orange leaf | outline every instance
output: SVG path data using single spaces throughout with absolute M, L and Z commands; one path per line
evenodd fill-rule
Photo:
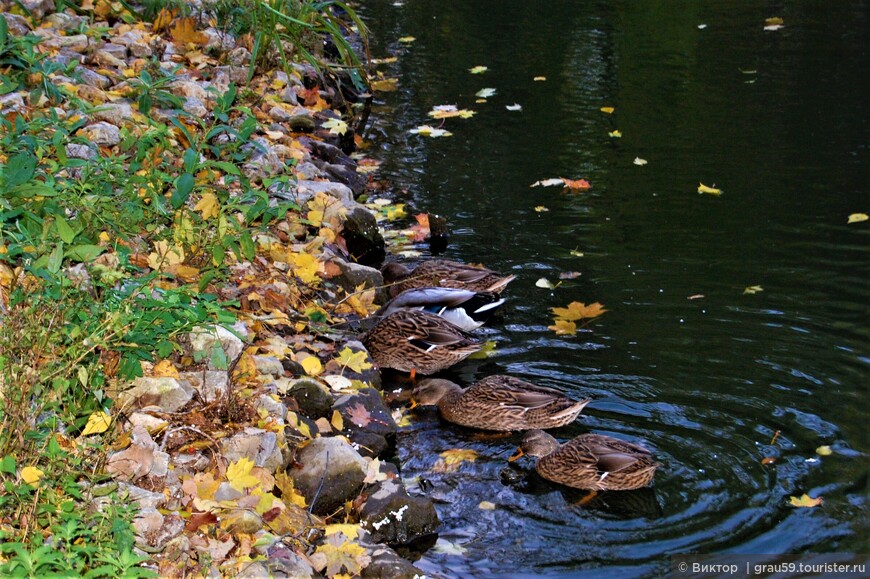
M 558 319 L 554 320 L 554 325 L 548 326 L 548 329 L 555 331 L 557 335 L 572 335 L 576 334 L 576 325 L 574 322 L 556 318 Z
M 168 29 L 171 22 L 177 14 L 177 9 L 162 8 L 158 13 L 154 21 L 152 28 L 153 32 L 161 32 Z
M 572 180 L 564 178 L 561 179 L 564 183 L 565 187 L 571 190 L 587 190 L 591 188 L 591 184 L 587 180 L 583 179 Z
M 173 39 L 176 43 L 183 44 L 194 43 L 192 44 L 205 45 L 208 41 L 208 36 L 201 32 L 195 31 L 195 19 L 191 17 L 179 19 L 172 28 L 171 33 Z
M 799 498 L 794 496 L 790 497 L 790 505 L 795 507 L 799 507 L 808 508 L 819 506 L 823 503 L 823 497 L 812 498 L 806 493 Z
M 581 319 L 593 318 L 598 316 L 607 311 L 602 304 L 597 302 L 587 305 L 580 302 L 572 302 L 565 308 L 551 308 L 551 311 L 555 314 L 558 319 L 563 319 L 569 321 L 573 321 Z

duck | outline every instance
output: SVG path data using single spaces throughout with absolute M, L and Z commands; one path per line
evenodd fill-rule
M 417 287 L 429 287 L 433 286 L 463 289 L 479 292 L 491 292 L 500 294 L 508 284 L 517 277 L 513 275 L 504 275 L 498 272 L 482 267 L 473 266 L 449 260 L 433 259 L 422 263 L 411 269 L 404 265 L 397 262 L 390 262 L 384 265 L 381 270 L 385 283 L 389 286 L 390 296 L 394 297 L 406 290 Z
M 435 378 L 423 380 L 413 389 L 412 398 L 414 405 L 437 405 L 441 416 L 449 422 L 482 430 L 507 431 L 556 428 L 573 422 L 591 399 L 576 401 L 566 396 L 557 390 L 540 386 L 509 375 L 491 375 L 464 389 L 459 385 L 448 380 Z
M 390 368 L 410 373 L 412 381 L 418 373 L 426 375 L 433 374 L 454 365 L 481 349 L 482 345 L 478 339 L 442 317 L 425 311 L 401 309 L 377 321 L 374 327 L 363 335 L 361 341 L 380 368 Z
M 573 488 L 596 491 L 633 490 L 650 485 L 659 464 L 655 461 L 651 452 L 644 447 L 605 435 L 593 434 L 583 434 L 563 444 L 543 430 L 537 429 L 525 432 L 519 451 L 508 460 L 514 461 L 525 454 L 537 458 L 535 468 L 539 475 L 548 480 Z
M 471 290 L 443 287 L 423 287 L 408 289 L 400 293 L 375 312 L 374 316 L 385 317 L 402 309 L 413 309 L 425 311 L 442 317 L 466 331 L 472 331 L 482 326 L 504 303 L 505 299 L 493 292 L 479 292 Z

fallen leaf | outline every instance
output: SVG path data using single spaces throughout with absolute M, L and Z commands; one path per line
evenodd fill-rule
M 790 497 L 790 505 L 796 507 L 810 508 L 818 506 L 823 503 L 823 497 L 812 498 L 808 494 L 804 493 L 800 498 L 794 496 Z
M 434 138 L 443 137 L 447 137 L 452 136 L 452 133 L 448 131 L 443 129 L 437 128 L 427 125 L 422 125 L 408 131 L 413 134 L 418 134 L 422 136 L 426 136 Z
M 348 368 L 354 372 L 361 373 L 365 370 L 372 368 L 373 364 L 367 361 L 367 352 L 364 350 L 360 350 L 355 352 L 346 346 L 343 350 L 340 351 L 336 361 L 344 368 Z
M 361 402 L 357 402 L 355 405 L 348 408 L 347 413 L 348 419 L 354 424 L 359 427 L 366 427 L 373 420 L 370 412 Z
M 533 209 L 537 212 L 546 212 L 550 210 L 547 207 L 543 206 L 537 206 Z
M 429 116 L 435 119 L 460 118 L 470 118 L 476 113 L 468 109 L 460 109 L 455 105 L 438 105 L 428 112 L 428 116 Z
M 620 130 L 615 130 L 613 131 L 608 132 L 608 135 L 612 138 L 622 138 L 622 134 Z
M 226 477 L 232 488 L 238 491 L 242 491 L 246 488 L 257 486 L 260 482 L 258 478 L 250 473 L 255 465 L 253 461 L 246 457 L 243 457 L 227 466 Z
M 348 540 L 343 533 L 339 532 L 326 537 L 324 543 L 319 546 L 314 554 L 310 558 L 319 572 L 325 570 L 327 577 L 333 577 L 338 574 L 344 569 L 349 575 L 357 575 L 370 563 L 371 559 L 366 553 L 366 549 L 358 544 Z
M 827 445 L 822 445 L 824 446 L 820 446 L 816 449 L 816 453 L 820 456 L 828 456 L 832 455 L 833 452 L 831 447 Z
M 572 335 L 576 334 L 576 323 L 562 319 L 555 319 L 553 325 L 548 326 L 548 328 L 554 331 L 558 335 Z
M 488 68 L 488 67 L 480 65 L 474 67 L 469 69 L 470 74 L 481 74 L 489 69 Z
M 554 289 L 558 287 L 546 278 L 542 277 L 537 280 L 535 284 L 537 288 L 538 287 L 548 289 Z
M 44 475 L 44 471 L 36 467 L 30 466 L 21 468 L 20 473 L 21 478 L 27 485 L 33 485 L 37 483 Z
M 487 501 L 481 501 L 478 506 L 479 509 L 484 510 L 495 510 L 496 506 L 494 503 Z
M 433 467 L 433 472 L 452 472 L 457 470 L 463 462 L 474 462 L 478 456 L 477 452 L 471 449 L 449 449 L 440 453 L 440 458 Z
M 323 370 L 323 366 L 319 359 L 315 356 L 307 356 L 299 362 L 305 371 L 307 375 L 312 376 L 316 376 L 320 374 Z
M 615 107 L 606 106 L 600 108 L 600 111 L 607 114 L 611 114 L 615 111 Z
M 533 76 L 533 81 L 538 82 L 546 81 L 546 77 L 544 76 L 535 76 L 534 78 Z
M 347 131 L 348 127 L 347 123 L 340 119 L 335 118 L 331 118 L 322 124 L 323 127 L 329 129 L 329 133 L 334 134 L 344 135 Z
M 512 104 L 514 105 L 506 105 L 506 109 L 509 111 L 522 111 L 522 106 L 516 103 Z
M 204 45 L 208 42 L 209 38 L 206 34 L 195 30 L 196 20 L 191 17 L 177 19 L 171 30 L 171 35 L 174 41 L 179 44 L 186 44 L 191 43 L 193 44 Z
M 162 32 L 169 29 L 169 26 L 177 14 L 178 10 L 175 8 L 172 9 L 164 7 L 157 14 L 152 25 L 152 31 L 156 33 Z
M 573 190 L 587 190 L 592 188 L 591 184 L 587 180 L 583 179 L 572 180 L 564 178 L 561 178 L 566 188 Z
M 867 214 L 863 213 L 854 213 L 849 215 L 847 223 L 849 224 L 854 223 L 866 221 L 870 218 Z
M 374 459 L 369 459 L 367 466 L 367 473 L 363 483 L 366 484 L 373 484 L 377 482 L 383 481 L 388 478 L 386 473 L 380 471 L 381 461 L 376 458 Z
M 750 294 L 755 294 L 764 291 L 761 285 L 753 285 L 753 286 L 749 286 L 744 289 L 743 294 L 745 295 Z
M 169 241 L 164 240 L 154 241 L 154 247 L 155 251 L 149 254 L 147 258 L 148 267 L 156 271 L 165 270 L 174 265 L 180 264 L 184 262 L 185 258 L 184 250 L 179 246 L 175 245 L 170 246 Z
M 358 524 L 338 523 L 333 524 L 327 524 L 324 529 L 324 535 L 329 536 L 334 534 L 341 533 L 349 539 L 354 540 L 358 538 L 361 528 Z
M 151 371 L 151 376 L 156 377 L 166 377 L 179 378 L 179 372 L 171 360 L 165 359 L 155 364 Z
M 105 432 L 109 427 L 111 423 L 111 416 L 103 411 L 96 411 L 90 415 L 84 429 L 83 430 L 81 436 L 88 436 L 92 434 L 99 434 Z
M 648 164 L 648 161 L 644 159 L 637 157 L 636 157 L 633 162 L 634 164 L 639 166 L 643 166 Z
M 185 532 L 196 532 L 201 526 L 213 524 L 218 521 L 217 515 L 212 511 L 208 511 L 204 512 L 195 512 L 191 514 L 185 526 Z
M 351 389 L 354 383 L 349 379 L 343 376 L 337 375 L 328 375 L 321 378 L 327 382 L 332 390 L 339 391 Z
M 584 257 L 585 255 L 584 253 L 575 248 L 575 249 L 570 251 L 569 254 L 576 257 Z
M 721 195 L 722 193 L 721 189 L 716 188 L 707 186 L 702 183 L 699 183 L 698 192 L 700 194 L 706 193 L 707 194 L 717 195 Z
M 392 92 L 398 90 L 398 78 L 383 78 L 371 82 L 371 86 L 372 90 L 380 92 Z
M 761 464 L 766 466 L 772 464 L 776 462 L 776 457 L 766 457 L 762 459 Z
M 402 37 L 398 38 L 398 42 L 402 43 L 407 44 L 414 42 L 416 38 L 412 36 L 404 36 L 406 37 Z
M 573 271 L 566 272 L 561 272 L 558 277 L 562 280 L 566 280 L 575 279 L 583 275 L 579 272 Z
M 460 556 L 466 553 L 467 549 L 457 543 L 454 543 L 442 538 L 438 538 L 435 545 L 432 549 L 432 552 L 437 553 L 451 555 L 456 555 Z
M 484 88 L 475 93 L 475 96 L 485 99 L 493 96 L 497 93 L 495 88 Z
M 483 343 L 479 350 L 474 353 L 467 358 L 469 359 L 485 359 L 493 355 L 496 351 L 496 342 L 491 340 L 490 340 Z
M 695 294 L 687 297 L 688 300 L 692 300 L 701 299 L 705 297 L 704 294 Z
M 537 181 L 530 185 L 531 188 L 541 186 L 545 187 L 556 186 L 564 186 L 564 180 L 561 178 L 551 178 Z
M 570 303 L 566 308 L 555 307 L 550 310 L 559 318 L 572 321 L 581 319 L 592 318 L 599 316 L 607 311 L 601 303 L 597 302 L 587 305 L 581 302 L 574 302 Z

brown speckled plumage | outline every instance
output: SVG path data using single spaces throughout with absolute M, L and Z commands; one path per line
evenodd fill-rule
M 436 404 L 445 420 L 465 426 L 487 430 L 503 431 L 556 428 L 573 422 L 590 400 L 574 401 L 555 389 L 542 387 L 514 377 L 505 375 L 492 375 L 465 389 L 450 381 L 441 379 L 428 379 L 420 382 L 411 395 L 418 404 Z
M 652 481 L 656 469 L 659 465 L 648 450 L 638 445 L 604 435 L 585 434 L 560 445 L 556 439 L 541 430 L 531 430 L 524 435 L 521 448 L 523 453 L 537 458 L 536 471 L 544 478 L 574 488 L 600 491 L 637 489 L 649 485 Z
M 432 374 L 456 364 L 481 348 L 479 340 L 439 316 L 418 310 L 401 310 L 382 319 L 368 332 L 363 336 L 362 341 L 377 364 L 382 368 L 386 367 L 408 372 L 413 370 L 420 374 Z
M 403 265 L 396 262 L 387 263 L 381 270 L 385 281 L 389 286 L 390 295 L 395 296 L 408 289 L 420 287 L 446 287 L 470 290 L 478 292 L 488 292 L 501 293 L 508 284 L 515 279 L 514 275 L 505 275 L 486 268 L 473 266 L 447 260 L 434 259 L 423 262 L 412 270 Z

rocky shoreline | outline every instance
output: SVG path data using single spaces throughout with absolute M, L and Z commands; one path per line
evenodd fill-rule
M 354 331 L 337 329 L 353 327 L 387 298 L 379 266 L 386 254 L 376 206 L 358 203 L 371 182 L 351 156 L 353 140 L 329 130 L 351 98 L 310 65 L 294 64 L 291 74 L 278 70 L 248 87 L 263 93 L 257 128 L 240 169 L 253 182 L 266 183 L 271 204 L 286 200 L 309 212 L 305 225 L 288 215 L 267 233 L 256 233 L 257 258 L 233 265 L 234 278 L 214 291 L 222 298 L 242 304 L 235 325 L 200 326 L 178 340 L 182 351 L 156 364 L 143 363 L 144 376 L 113 391 L 113 425 L 104 464 L 113 481 L 89 487 L 95 509 L 117 500 L 136 502 L 136 546 L 159 576 L 211 575 L 313 577 L 343 574 L 370 577 L 423 577 L 423 573 L 393 550 L 436 534 L 439 522 L 432 500 L 407 493 L 396 467 L 385 460 L 391 453 L 402 410 L 393 410 L 384 402 L 379 373 Z M 203 53 L 229 55 L 193 68 L 187 48 L 155 34 L 148 23 L 132 26 L 119 19 L 94 23 L 70 10 L 56 13 L 52 0 L 28 0 L 29 18 L 3 10 L 11 36 L 38 35 L 51 61 L 65 67 L 49 79 L 96 106 L 90 111 L 55 108 L 62 118 L 80 114 L 86 120 L 66 155 L 88 163 L 109 154 L 127 137 L 141 133 L 142 119 L 137 103 L 128 97 L 129 72 L 155 62 L 166 68 L 179 67 L 166 89 L 192 118 L 210 118 L 223 94 L 245 84 L 252 53 L 238 40 L 213 28 L 204 28 Z M 303 292 L 320 306 L 320 317 L 293 308 L 296 291 L 286 280 L 304 278 L 297 255 L 312 255 L 315 268 Z M 0 110 L 5 117 L 28 114 L 32 104 L 21 91 L 0 95 Z M 180 112 L 154 104 L 149 120 L 170 123 Z M 82 32 L 98 25 L 110 30 L 102 39 Z M 278 270 L 285 278 L 265 274 Z

